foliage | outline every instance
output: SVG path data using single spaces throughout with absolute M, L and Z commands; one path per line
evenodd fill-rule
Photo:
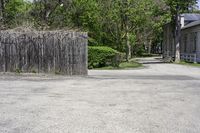
M 180 47 L 179 43 L 180 45 L 181 31 L 181 24 L 180 20 L 181 16 L 181 13 L 192 11 L 193 7 L 197 2 L 197 0 L 166 0 L 166 4 L 167 4 L 170 10 L 171 18 L 171 23 L 173 27 L 173 37 L 175 41 L 174 40 L 175 44 L 175 49 L 176 47 L 175 52 L 176 50 L 175 58 L 175 62 L 180 62 Z
M 188 12 L 194 8 L 195 8 L 194 6 L 197 2 L 197 0 L 165 0 L 166 4 L 170 7 L 170 10 L 172 14 L 173 15 L 177 13 L 177 10 L 180 10 L 181 13 L 186 12 Z
M 89 46 L 107 46 L 121 52 L 126 53 L 128 59 L 131 55 L 134 56 L 134 55 L 145 51 L 144 49 L 148 46 L 154 45 L 161 44 L 162 39 L 163 25 L 167 22 L 174 19 L 174 16 L 177 12 L 177 5 L 180 6 L 180 12 L 193 11 L 195 2 L 195 0 L 105 0 L 39 0 L 35 0 L 31 3 L 24 0 L 1 0 L 0 5 L 3 1 L 5 8 L 0 8 L 0 15 L 4 14 L 3 16 L 4 24 L 10 27 L 14 27 L 25 22 L 33 23 L 36 28 L 43 29 L 68 29 L 79 30 L 88 32 L 89 36 Z
M 95 68 L 95 69 L 102 70 L 118 70 L 129 69 L 133 69 L 137 68 L 142 67 L 142 64 L 139 63 L 135 61 L 131 61 L 127 62 L 124 62 L 120 63 L 118 67 L 112 66 L 108 66 L 99 68 Z
M 119 52 L 109 47 L 101 46 L 90 46 L 88 49 L 88 60 L 89 58 L 88 64 L 89 68 L 93 68 L 104 67 L 107 65 L 116 66 L 118 66 L 119 61 L 121 61 L 121 56 L 123 55 Z
M 108 46 L 121 52 L 125 52 L 128 54 L 129 51 L 138 45 L 144 44 L 145 40 L 147 42 L 150 40 L 157 40 L 161 34 L 162 30 L 162 26 L 165 21 L 165 18 L 162 18 L 163 14 L 157 14 L 162 11 L 162 6 L 164 2 L 161 0 L 158 2 L 154 0 L 106 0 L 108 1 L 100 0 L 38 0 L 34 0 L 30 7 L 26 10 L 25 5 L 27 8 L 27 2 L 20 0 L 12 0 L 15 1 L 19 1 L 25 4 L 13 4 L 13 2 L 8 3 L 7 11 L 12 17 L 6 18 L 6 22 L 12 22 L 8 25 L 13 25 L 13 22 L 17 22 L 9 19 L 16 20 L 21 13 L 18 9 L 22 9 L 23 14 L 27 14 L 29 18 L 29 22 L 32 21 L 37 28 L 45 29 L 49 28 L 54 29 L 63 28 L 72 29 L 76 29 L 86 31 L 89 33 L 89 45 L 95 46 L 100 45 Z M 20 21 L 28 21 L 24 17 Z M 13 7 L 16 8 L 11 10 L 8 7 Z
M 183 61 L 182 61 L 179 63 L 177 64 L 183 65 L 196 67 L 200 67 L 200 64 L 198 63 L 194 63 Z
M 169 9 L 168 12 L 169 10 L 168 14 L 170 15 L 172 24 L 175 26 L 176 26 L 176 21 L 177 17 L 176 19 L 177 15 L 178 15 L 182 13 L 186 13 L 196 11 L 196 9 L 195 5 L 197 4 L 197 0 L 165 0 L 165 2 L 166 4 Z
M 153 54 L 145 53 L 141 53 L 143 54 L 139 55 L 139 57 L 152 57 L 161 56 L 158 54 Z
M 15 72 L 17 74 L 19 74 L 23 72 L 19 69 L 16 69 Z
M 27 2 L 26 2 L 23 0 L 12 0 L 8 2 L 5 5 L 5 9 L 4 13 L 5 13 L 4 23 L 7 23 L 5 24 L 9 26 L 7 27 L 11 27 L 21 25 L 24 21 L 24 19 L 28 16 L 26 16 L 28 12 L 29 10 L 30 12 L 31 7 L 31 3 Z
M 127 69 L 140 67 L 143 65 L 134 61 L 130 61 L 128 62 L 124 62 L 120 63 L 119 68 L 122 69 Z

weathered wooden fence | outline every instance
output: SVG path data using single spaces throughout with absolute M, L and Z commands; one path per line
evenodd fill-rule
M 87 75 L 87 33 L 72 32 L 60 31 L 24 31 L 9 30 L 5 31 L 0 31 L 0 72 L 14 72 L 18 71 L 23 72 L 53 73 L 57 73 L 69 75 Z

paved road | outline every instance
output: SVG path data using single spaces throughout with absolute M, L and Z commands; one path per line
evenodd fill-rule
M 94 71 L 90 71 L 88 77 L 77 77 L 49 76 L 45 75 L 35 76 L 30 76 L 26 75 L 22 76 L 0 75 L 0 133 L 200 133 L 200 68 L 189 67 L 185 66 L 170 64 L 165 64 L 151 58 L 147 59 L 140 59 L 140 62 L 145 63 L 145 68 L 132 70 Z

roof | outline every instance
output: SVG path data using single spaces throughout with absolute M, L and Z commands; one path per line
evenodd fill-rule
M 188 24 L 181 29 L 186 29 L 192 27 L 199 25 L 200 25 L 200 20 L 196 21 L 195 21 Z
M 186 13 L 181 15 L 184 16 L 184 20 L 187 21 L 196 21 L 200 20 L 200 14 L 194 13 Z

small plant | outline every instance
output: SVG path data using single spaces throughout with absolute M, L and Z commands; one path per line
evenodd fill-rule
M 200 67 L 200 63 L 193 63 L 185 61 L 181 61 L 180 63 L 176 63 L 182 65 L 183 65 L 196 67 Z
M 61 74 L 60 71 L 55 71 L 56 76 L 57 75 L 60 75 Z
M 109 47 L 101 46 L 90 46 L 88 50 L 88 66 L 90 69 L 94 68 L 98 68 L 108 66 L 113 66 L 117 67 L 120 63 L 122 59 L 123 54 Z
M 108 66 L 100 68 L 95 68 L 98 70 L 119 70 L 128 69 L 132 69 L 142 67 L 142 64 L 139 63 L 135 61 L 130 61 L 128 62 L 123 62 L 119 64 L 120 65 L 116 67 L 114 66 Z
M 20 74 L 22 72 L 18 67 L 15 71 L 15 73 Z
M 37 73 L 36 70 L 32 70 L 31 72 L 33 73 Z

